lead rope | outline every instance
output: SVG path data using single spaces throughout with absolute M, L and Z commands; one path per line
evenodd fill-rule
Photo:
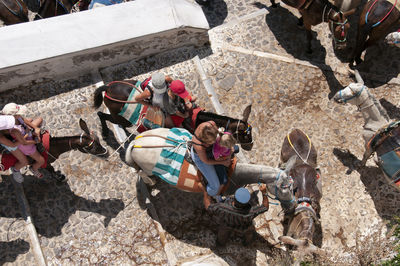
M 290 145 L 293 149 L 299 158 L 306 164 L 308 164 L 308 161 L 307 163 L 311 150 L 312 146 L 311 141 L 307 134 L 306 135 L 307 138 L 309 142 L 309 148 L 306 158 L 306 160 L 303 159 L 297 151 L 291 141 L 290 138 L 289 133 L 287 136 L 288 141 Z

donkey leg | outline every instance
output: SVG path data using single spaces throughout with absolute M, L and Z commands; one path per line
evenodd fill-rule
M 151 186 L 154 186 L 156 183 L 156 179 L 154 178 L 152 178 L 145 173 L 141 170 L 140 171 L 139 169 L 138 174 L 142 179 L 144 182 L 145 183 Z

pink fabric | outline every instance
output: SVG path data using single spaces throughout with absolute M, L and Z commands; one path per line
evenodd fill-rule
M 232 154 L 232 150 L 233 149 L 220 146 L 219 141 L 220 141 L 220 137 L 218 137 L 216 141 L 213 145 L 213 154 L 215 159 L 218 159 L 222 157 L 230 156 Z
M 22 153 L 29 156 L 36 152 L 36 146 L 35 144 L 32 144 L 28 145 L 20 145 L 18 146 L 19 150 L 21 150 Z M 19 130 L 23 136 L 27 133 L 22 125 L 15 125 L 14 128 Z M 29 140 L 33 140 L 33 138 L 34 137 L 30 136 L 26 139 Z

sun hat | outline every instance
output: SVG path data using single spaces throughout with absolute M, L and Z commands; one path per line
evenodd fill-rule
M 27 111 L 27 107 L 22 105 L 14 104 L 16 103 L 9 103 L 5 105 L 2 110 L 2 114 L 9 115 L 26 115 Z
M 179 97 L 184 98 L 188 97 L 189 95 L 188 91 L 185 88 L 185 86 L 183 82 L 179 80 L 173 80 L 169 86 L 169 87 L 173 93 L 177 94 Z
M 249 191 L 245 188 L 241 188 L 237 189 L 234 196 L 236 200 L 237 201 L 242 204 L 244 204 L 248 203 L 250 199 L 250 195 Z
M 167 90 L 167 86 L 165 80 L 165 75 L 159 72 L 155 72 L 151 77 L 151 81 L 153 89 L 155 93 L 160 94 L 165 93 Z
M 0 130 L 11 129 L 13 128 L 15 124 L 15 120 L 14 116 L 10 115 L 0 115 Z

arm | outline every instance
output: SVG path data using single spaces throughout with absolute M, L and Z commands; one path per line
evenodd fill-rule
M 6 146 L 11 147 L 17 147 L 17 146 L 21 144 L 18 142 L 19 141 L 13 142 L 7 138 L 3 135 L 0 134 L 0 143 Z
M 262 184 L 260 187 L 260 189 L 259 189 L 262 194 L 263 198 L 263 200 L 262 205 L 267 208 L 269 208 L 269 202 L 266 191 L 266 184 Z
M 149 90 L 147 89 L 144 90 L 144 91 L 135 97 L 135 101 L 136 101 L 141 104 L 144 105 L 145 105 L 149 106 L 150 104 L 146 101 L 145 100 L 149 98 L 150 98 L 151 94 Z
M 21 117 L 26 125 L 31 128 L 34 129 L 34 133 L 38 139 L 40 143 L 41 140 L 40 135 L 40 128 L 34 124 L 29 120 L 25 118 Z
M 16 141 L 23 145 L 28 145 L 35 144 L 37 143 L 33 140 L 26 140 L 22 135 L 20 131 L 16 129 L 14 129 L 11 131 L 11 135 L 16 139 Z
M 231 159 L 230 158 L 223 160 L 220 161 L 209 159 L 207 157 L 205 148 L 199 145 L 195 145 L 197 144 L 195 142 L 193 146 L 197 153 L 201 161 L 202 161 L 207 164 L 212 165 L 220 164 L 224 165 L 228 167 L 230 165 L 231 161 Z

